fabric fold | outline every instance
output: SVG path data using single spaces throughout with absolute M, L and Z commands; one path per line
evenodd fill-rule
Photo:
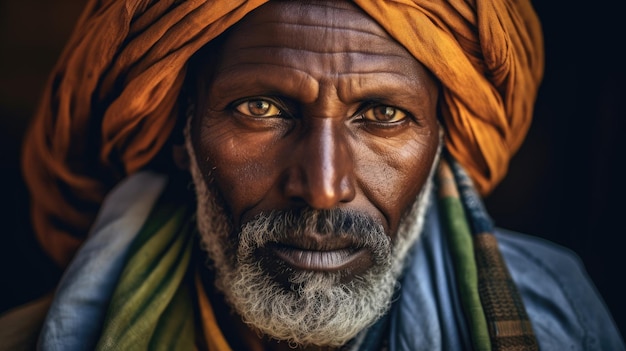
M 146 220 L 156 200 L 165 186 L 166 177 L 152 172 L 140 172 L 118 185 L 104 204 L 101 212 L 88 239 L 65 272 L 57 288 L 38 341 L 40 350 L 75 351 L 94 348 L 104 321 L 106 310 L 124 266 L 129 248 L 134 239 Z
M 128 259 L 112 296 L 96 350 L 171 349 L 167 346 L 177 345 L 184 349 L 190 349 L 194 344 L 194 329 L 193 312 L 185 279 L 191 258 L 192 244 L 195 238 L 194 222 L 189 220 L 191 214 L 188 207 L 175 201 L 171 202 L 167 190 L 162 196 L 163 200 L 157 202 L 143 227 L 131 246 Z

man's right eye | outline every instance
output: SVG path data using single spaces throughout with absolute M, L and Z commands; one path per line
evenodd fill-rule
M 234 108 L 240 113 L 247 116 L 258 118 L 263 118 L 278 117 L 283 114 L 282 110 L 277 106 L 275 102 L 265 99 L 256 98 L 242 101 L 236 104 Z

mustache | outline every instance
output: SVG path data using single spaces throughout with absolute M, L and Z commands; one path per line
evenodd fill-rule
M 340 239 L 352 242 L 356 246 L 364 247 L 390 240 L 381 222 L 368 214 L 354 210 L 341 208 L 320 210 L 305 207 L 296 209 L 280 210 L 274 210 L 260 213 L 250 220 L 242 225 L 239 233 L 240 239 L 250 242 L 254 242 L 256 247 L 261 247 L 274 242 L 286 242 L 309 235 L 315 235 L 319 237 L 327 236 L 330 241 Z

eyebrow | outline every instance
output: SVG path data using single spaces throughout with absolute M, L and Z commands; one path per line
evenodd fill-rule
M 428 87 L 429 82 L 411 77 L 401 73 L 388 70 L 374 70 L 367 72 L 358 72 L 359 79 L 350 79 L 349 74 L 343 74 L 339 76 L 337 89 L 338 89 L 339 98 L 346 102 L 351 99 L 360 100 L 374 98 L 387 102 L 411 102 L 411 101 L 427 99 L 433 101 L 437 98 L 431 95 L 434 93 Z M 436 86 L 433 91 L 436 93 Z
M 260 95 L 277 95 L 286 96 L 302 102 L 313 102 L 319 95 L 319 82 L 307 72 L 297 68 L 277 64 L 263 63 L 241 63 L 217 72 L 210 86 L 209 94 L 218 100 L 218 106 L 223 107 L 228 103 L 238 98 Z M 286 71 L 289 71 L 290 79 L 284 79 Z M 264 72 L 263 76 L 259 76 L 259 67 Z

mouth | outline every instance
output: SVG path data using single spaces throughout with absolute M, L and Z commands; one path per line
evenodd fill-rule
M 359 270 L 371 260 L 369 251 L 364 248 L 352 248 L 348 247 L 332 249 L 314 250 L 281 243 L 274 243 L 267 246 L 269 252 L 292 268 L 298 270 L 325 272 L 335 272 L 347 270 L 354 271 Z

